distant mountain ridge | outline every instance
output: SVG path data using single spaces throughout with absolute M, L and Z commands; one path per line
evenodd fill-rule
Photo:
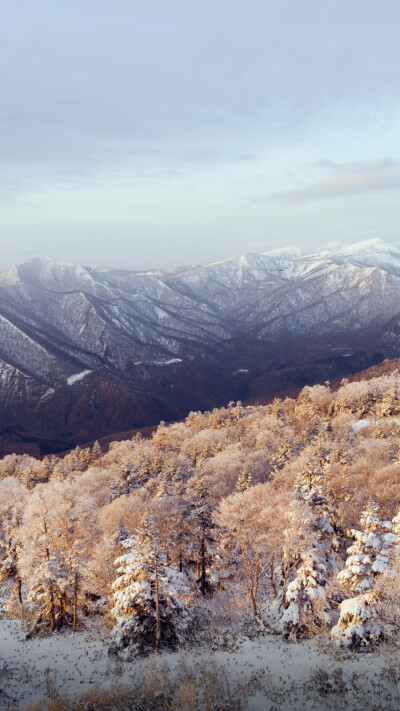
M 381 360 L 400 355 L 400 244 L 371 239 L 351 246 L 305 256 L 295 247 L 262 254 L 249 254 L 212 264 L 145 271 L 128 271 L 104 268 L 96 269 L 39 258 L 0 272 L 0 447 L 2 451 L 56 451 L 115 432 L 182 417 L 191 409 L 203 409 L 225 404 L 231 399 L 246 399 L 354 372 Z

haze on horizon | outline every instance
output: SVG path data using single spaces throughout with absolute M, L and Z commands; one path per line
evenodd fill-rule
M 203 0 L 202 4 L 179 0 L 126 1 L 72 0 L 67 4 L 22 0 L 3 5 L 0 37 L 2 99 L 0 113 L 0 223 L 2 252 L 0 268 L 40 255 L 80 263 L 138 269 L 217 260 L 248 251 L 262 252 L 291 243 L 311 251 L 332 241 L 349 243 L 378 236 L 389 241 L 399 240 L 400 142 L 399 42 L 400 6 L 397 1 L 355 0 L 351 3 L 283 0 L 279 4 L 257 0 Z

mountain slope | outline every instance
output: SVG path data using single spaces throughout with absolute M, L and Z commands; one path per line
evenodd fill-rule
M 400 353 L 400 245 L 373 240 L 338 250 L 303 256 L 296 248 L 263 254 L 249 254 L 222 262 L 200 266 L 142 272 L 88 268 L 39 258 L 0 273 L 0 392 L 2 400 L 0 427 L 3 453 L 15 449 L 48 452 L 114 432 L 183 416 L 191 409 L 205 409 L 238 398 L 243 399 L 350 373 Z

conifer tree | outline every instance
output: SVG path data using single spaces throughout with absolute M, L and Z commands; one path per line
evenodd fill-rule
M 111 492 L 109 498 L 111 501 L 123 495 L 128 495 L 136 488 L 138 488 L 144 484 L 147 480 L 143 475 L 143 474 L 130 458 L 126 458 L 121 461 L 115 462 L 114 469 L 116 472 L 116 478 L 111 485 Z
M 103 455 L 103 451 L 99 442 L 96 440 L 93 445 L 92 447 L 91 454 L 91 463 L 95 462 L 100 459 Z
M 338 575 L 338 579 L 346 590 L 358 594 L 340 603 L 340 616 L 338 621 L 331 631 L 332 638 L 340 644 L 354 648 L 370 645 L 382 637 L 382 628 L 379 622 L 377 611 L 379 596 L 376 586 L 376 578 L 389 569 L 391 551 L 397 540 L 397 535 L 393 531 L 393 522 L 380 520 L 378 516 L 379 508 L 374 502 L 369 501 L 360 518 L 360 522 L 363 526 L 363 530 L 352 530 L 352 535 L 355 540 L 354 544 L 348 548 L 349 556 L 346 560 L 345 567 Z
M 158 534 L 151 516 L 147 515 L 143 518 L 141 526 L 134 536 L 129 536 L 120 542 L 124 552 L 115 562 L 117 567 L 117 577 L 113 585 L 113 614 L 116 619 L 114 651 L 128 648 L 133 652 L 161 651 L 162 645 L 174 648 L 181 642 L 188 620 L 188 614 L 184 598 L 188 592 L 183 575 L 165 565 L 165 557 L 162 553 Z
M 298 475 L 294 494 L 295 500 L 306 506 L 308 512 L 303 524 L 308 533 L 308 546 L 305 540 L 299 551 L 293 579 L 289 581 L 289 574 L 293 562 L 288 554 L 285 557 L 284 585 L 280 626 L 285 634 L 291 638 L 311 633 L 314 628 L 327 625 L 328 619 L 328 611 L 330 607 L 327 594 L 329 589 L 328 578 L 337 565 L 337 543 L 332 523 L 333 511 L 329 503 L 325 485 L 326 473 L 313 459 L 308 459 L 303 471 Z M 289 519 L 289 526 L 300 526 L 299 534 L 301 543 L 301 522 L 293 514 Z M 288 533 L 289 538 L 293 538 L 293 534 Z
M 363 526 L 362 530 L 353 529 L 351 533 L 355 541 L 347 550 L 349 555 L 345 563 L 345 568 L 337 574 L 339 580 L 347 590 L 359 593 L 369 592 L 374 588 L 375 580 L 375 575 L 386 569 L 388 558 L 388 548 L 394 543 L 396 538 L 392 533 L 392 524 L 388 521 L 380 521 L 378 515 L 379 507 L 370 500 L 362 513 L 360 522 Z
M 292 448 L 288 439 L 285 439 L 279 447 L 273 457 L 271 461 L 271 468 L 273 471 L 277 471 L 281 470 L 286 463 L 292 456 Z
M 192 528 L 194 548 L 194 552 L 197 558 L 197 581 L 199 584 L 201 595 L 205 596 L 207 591 L 210 587 L 207 577 L 207 569 L 211 562 L 212 558 L 212 545 L 213 541 L 212 532 L 212 509 L 204 480 L 204 474 L 201 472 L 194 475 L 188 480 L 185 497 L 190 507 L 189 520 Z

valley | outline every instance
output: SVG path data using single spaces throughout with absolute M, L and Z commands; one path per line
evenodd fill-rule
M 90 268 L 39 258 L 0 273 L 0 394 L 2 401 L 0 424 L 0 453 L 25 452 L 36 455 L 60 451 L 119 432 L 184 418 L 189 412 L 227 404 L 231 400 L 256 401 L 269 394 L 345 376 L 400 354 L 400 245 L 371 239 L 342 250 L 305 255 L 293 249 L 267 254 L 252 254 L 202 266 L 140 272 Z

